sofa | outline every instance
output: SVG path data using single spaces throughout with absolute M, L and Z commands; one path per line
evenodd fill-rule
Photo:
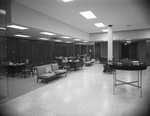
M 89 60 L 85 62 L 85 66 L 92 66 L 92 63 L 93 65 L 95 61 L 96 60 L 92 59 L 90 60 Z
M 37 84 L 39 79 L 43 81 L 44 82 L 48 83 L 49 80 L 56 78 L 58 79 L 59 76 L 63 74 L 65 74 L 66 77 L 66 72 L 68 71 L 64 70 L 59 70 L 59 66 L 56 62 L 55 64 L 49 64 L 36 67 L 36 70 L 37 74 L 36 72 L 37 76 Z
M 81 68 L 82 70 L 83 65 L 83 61 L 69 61 L 70 70 L 71 69 L 72 69 L 76 71 L 77 69 Z

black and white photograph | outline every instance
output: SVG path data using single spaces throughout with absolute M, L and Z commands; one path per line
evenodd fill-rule
M 150 0 L 0 0 L 0 116 L 150 116 Z

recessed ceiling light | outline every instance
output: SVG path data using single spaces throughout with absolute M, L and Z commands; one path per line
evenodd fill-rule
M 81 12 L 79 13 L 87 19 L 90 19 L 97 18 L 91 11 L 83 11 L 85 12 Z
M 48 32 L 40 32 L 40 34 L 51 35 L 56 35 L 56 34 Z
M 103 32 L 108 32 L 108 29 L 102 29 Z
M 44 40 L 49 40 L 49 38 L 39 38 L 37 39 Z
M 61 36 L 61 38 L 63 38 L 68 39 L 72 37 L 65 36 Z
M 76 41 L 80 41 L 80 39 L 73 39 Z
M 75 0 L 61 0 L 64 2 L 70 2 Z
M 126 41 L 127 44 L 130 44 L 131 42 L 131 40 Z
M 24 38 L 28 37 L 27 38 L 32 36 L 25 35 L 17 34 L 13 36 L 22 37 L 26 37 Z
M 85 42 L 89 42 L 87 41 L 82 41 Z
M 53 40 L 56 42 L 62 42 L 62 40 Z
M 2 9 L 0 9 L 0 14 L 5 15 L 6 15 L 6 11 Z
M 0 30 L 2 30 L 6 31 L 6 28 L 2 27 L 0 27 Z
M 96 25 L 98 27 L 104 27 L 106 26 L 102 23 L 94 23 L 94 25 Z
M 15 25 L 9 25 L 6 27 L 17 29 L 24 30 L 29 28 L 21 26 Z
M 67 43 L 71 43 L 73 42 L 67 41 L 65 42 Z

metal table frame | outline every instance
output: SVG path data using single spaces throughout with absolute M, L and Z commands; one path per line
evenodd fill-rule
M 113 93 L 115 96 L 115 88 L 118 86 L 128 84 L 126 85 L 130 85 L 138 88 L 139 90 L 140 88 L 140 97 L 142 97 L 142 70 L 148 69 L 147 68 L 147 66 L 142 64 L 143 65 L 120 65 L 111 63 L 107 64 L 111 67 L 109 68 L 112 68 L 113 72 Z M 131 71 L 137 71 L 137 81 L 133 81 L 127 82 L 117 79 L 117 77 L 116 70 L 120 70 Z M 117 83 L 118 82 L 120 83 Z
M 119 81 L 116 77 L 116 70 L 112 71 L 114 72 L 113 75 L 113 93 L 115 96 L 115 90 L 116 86 L 124 85 L 127 84 L 138 88 L 139 90 L 140 88 L 140 97 L 142 97 L 142 70 L 138 70 L 137 73 L 137 81 L 133 81 L 127 82 L 120 80 Z M 137 83 L 137 85 L 136 85 L 132 83 Z M 119 82 L 121 83 L 116 83 Z

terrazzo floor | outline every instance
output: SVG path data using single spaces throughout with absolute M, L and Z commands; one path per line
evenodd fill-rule
M 126 85 L 118 86 L 116 89 L 116 95 L 113 94 L 113 75 L 109 74 L 103 73 L 103 64 L 94 64 L 94 66 L 84 67 L 80 70 L 69 72 L 66 77 L 59 78 L 58 80 L 50 81 L 47 85 L 35 90 L 11 100 L 1 105 L 0 108 L 1 113 L 0 116 L 144 116 L 148 115 L 148 111 L 150 108 L 150 67 L 146 70 L 143 71 L 143 88 L 142 99 L 140 96 L 140 91 L 136 88 L 132 86 Z M 117 78 L 124 81 L 137 80 L 137 72 L 123 71 L 117 71 Z

